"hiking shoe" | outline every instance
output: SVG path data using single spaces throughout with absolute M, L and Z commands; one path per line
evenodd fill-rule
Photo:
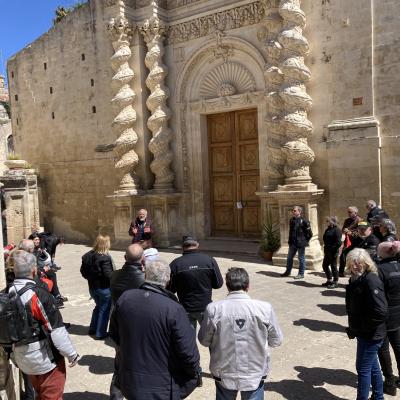
M 294 277 L 295 280 L 304 279 L 304 275 L 301 275 L 299 274 Z
M 61 295 L 56 298 L 63 300 L 61 301 L 65 302 L 68 301 L 68 298 Z
M 339 272 L 339 277 L 345 277 L 345 273 L 343 272 Z
M 328 280 L 326 282 L 321 285 L 321 286 L 326 287 L 330 287 L 328 286 L 332 285 L 333 282 Z
M 281 277 L 286 277 L 290 276 L 291 273 L 287 271 L 283 272 L 285 273 L 280 274 Z
M 397 388 L 395 380 L 393 376 L 391 377 L 385 377 L 385 380 L 383 384 L 383 391 L 384 393 L 392 396 L 396 396 Z
M 336 282 L 331 282 L 331 284 L 326 287 L 329 289 L 339 288 L 338 287 L 338 283 Z

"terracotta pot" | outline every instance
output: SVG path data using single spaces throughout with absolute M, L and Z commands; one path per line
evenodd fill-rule
M 261 254 L 262 258 L 266 260 L 267 261 L 272 261 L 273 253 L 274 252 L 266 251 L 262 251 Z

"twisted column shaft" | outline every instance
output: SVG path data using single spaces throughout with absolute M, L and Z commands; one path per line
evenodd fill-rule
M 118 137 L 114 143 L 114 150 L 117 160 L 114 167 L 119 171 L 120 178 L 119 191 L 137 192 L 138 188 L 138 178 L 135 171 L 139 161 L 138 156 L 134 149 L 138 139 L 137 134 L 133 128 L 136 120 L 136 113 L 133 107 L 133 103 L 136 95 L 130 84 L 134 77 L 134 73 L 129 65 L 129 61 L 132 55 L 130 48 L 130 37 L 133 33 L 133 29 L 125 18 L 121 17 L 115 19 L 111 19 L 108 25 L 108 29 L 111 35 L 114 53 L 111 59 L 111 67 L 115 73 L 112 79 L 111 85 L 114 92 L 114 97 L 111 101 L 116 111 L 116 115 L 112 122 L 112 126 L 117 133 Z
M 169 144 L 172 139 L 172 133 L 168 126 L 171 113 L 167 105 L 167 100 L 169 96 L 169 91 L 165 84 L 165 78 L 168 72 L 167 67 L 163 64 L 162 60 L 164 53 L 164 47 L 163 42 L 166 29 L 165 25 L 158 18 L 154 17 L 145 22 L 141 28 L 141 30 L 148 48 L 145 58 L 145 63 L 149 71 L 146 84 L 150 91 L 150 94 L 146 102 L 147 107 L 151 111 L 151 115 L 148 120 L 147 125 L 151 131 L 153 136 L 149 143 L 149 149 L 154 156 L 154 158 L 150 165 L 150 169 L 155 174 L 154 190 L 159 191 L 173 191 L 174 174 L 170 167 L 173 157 Z

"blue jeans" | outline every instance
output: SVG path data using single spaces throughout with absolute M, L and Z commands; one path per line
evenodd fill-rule
M 103 289 L 97 288 L 99 289 L 89 289 L 90 294 L 94 301 L 96 305 L 92 313 L 92 315 L 89 330 L 91 333 L 95 333 L 96 337 L 105 337 L 107 333 L 107 327 L 108 325 L 111 306 L 111 293 L 110 288 Z
M 380 366 L 378 359 L 378 349 L 382 346 L 383 340 L 375 341 L 367 340 L 357 337 L 357 347 L 356 368 L 358 376 L 357 400 L 369 400 L 369 390 L 372 383 L 372 392 L 375 400 L 384 400 L 383 391 L 383 381 Z
M 289 245 L 289 249 L 287 259 L 287 265 L 286 270 L 289 274 L 290 273 L 293 267 L 293 261 L 294 257 L 297 251 L 298 253 L 299 266 L 299 270 L 298 274 L 303 276 L 306 268 L 305 255 L 305 247 L 301 247 L 299 248 L 293 245 Z
M 241 400 L 264 400 L 264 381 L 261 381 L 259 387 L 252 391 L 244 391 L 240 392 L 241 394 Z M 223 388 L 221 384 L 216 381 L 216 400 L 235 400 L 237 396 L 238 391 L 234 390 L 230 390 Z

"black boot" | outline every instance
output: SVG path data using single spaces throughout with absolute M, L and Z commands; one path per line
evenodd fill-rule
M 396 396 L 397 388 L 394 376 L 389 376 L 391 377 L 385 377 L 385 380 L 383 384 L 383 391 L 384 393 L 392 396 Z

